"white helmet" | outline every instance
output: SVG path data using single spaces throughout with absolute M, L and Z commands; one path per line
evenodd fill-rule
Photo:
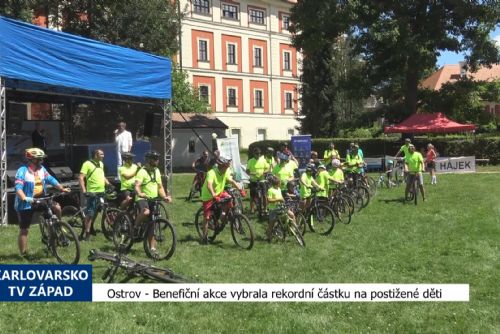
M 332 166 L 336 168 L 340 167 L 341 163 L 339 159 L 333 159 L 332 162 Z

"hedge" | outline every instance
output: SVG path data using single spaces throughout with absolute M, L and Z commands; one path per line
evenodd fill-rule
M 412 141 L 416 146 L 418 151 L 426 147 L 428 143 L 432 143 L 441 156 L 475 156 L 480 159 L 489 159 L 491 164 L 496 164 L 500 163 L 500 137 L 492 137 L 489 138 L 416 138 Z M 345 157 L 346 151 L 351 142 L 358 142 L 366 157 L 377 157 L 385 155 L 394 155 L 404 143 L 401 139 L 391 138 L 363 139 L 341 138 L 331 139 L 320 138 L 312 140 L 312 150 L 318 152 L 320 159 L 332 140 L 341 157 Z M 263 151 L 268 147 L 272 147 L 276 150 L 279 150 L 280 143 L 284 141 L 271 140 L 251 143 L 248 150 L 249 154 L 253 151 L 253 148 L 258 147 Z M 291 141 L 285 141 L 289 144 Z

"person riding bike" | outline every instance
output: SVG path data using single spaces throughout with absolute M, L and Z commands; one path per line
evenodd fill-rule
M 28 233 L 32 221 L 33 215 L 36 210 L 33 206 L 33 202 L 39 197 L 46 195 L 46 190 L 47 183 L 53 186 L 63 192 L 69 192 L 70 190 L 63 187 L 53 176 L 52 177 L 42 165 L 43 159 L 47 157 L 42 149 L 36 148 L 29 148 L 25 150 L 25 156 L 27 163 L 19 168 L 16 173 L 15 180 L 15 188 L 16 194 L 14 206 L 18 217 L 20 230 L 18 237 L 18 246 L 21 256 L 26 255 L 28 243 Z M 58 203 L 53 202 L 52 210 L 59 218 L 61 215 L 61 209 Z
M 123 165 L 118 168 L 118 173 L 120 181 L 120 194 L 119 198 L 120 204 L 120 208 L 125 211 L 133 201 L 134 195 L 135 181 L 135 177 L 140 167 L 136 164 L 132 162 L 135 155 L 129 152 L 125 152 L 121 154 L 122 157 Z
M 280 152 L 278 156 L 279 160 L 279 164 L 275 166 L 272 172 L 274 176 L 278 178 L 280 180 L 281 184 L 280 189 L 281 187 L 282 192 L 285 193 L 287 184 L 289 181 L 293 180 L 294 176 L 293 171 L 288 164 L 289 160 L 289 156 L 285 154 L 281 153 Z
M 138 212 L 135 223 L 135 227 L 139 227 L 150 214 L 151 212 L 149 200 L 161 197 L 166 203 L 170 203 L 172 200 L 171 196 L 164 190 L 160 171 L 158 167 L 160 158 L 160 154 L 155 151 L 150 151 L 145 153 L 145 160 L 146 164 L 137 173 L 135 179 L 135 186 L 136 198 L 135 200 L 138 208 Z M 148 237 L 148 241 L 152 252 L 154 252 L 156 247 L 156 241 L 154 238 L 153 229 Z
M 404 173 L 406 174 L 408 171 L 408 165 L 406 164 L 406 160 L 409 154 L 409 147 L 411 144 L 411 140 L 410 138 L 406 138 L 405 140 L 405 144 L 399 149 L 394 158 L 394 160 L 398 160 L 397 159 L 402 152 L 404 156 L 405 165 L 404 163 Z
M 271 147 L 267 147 L 266 151 L 265 158 L 266 161 L 269 166 L 268 172 L 272 172 L 272 171 L 277 164 L 275 158 L 274 159 L 275 154 L 275 150 Z
M 274 176 L 272 180 L 272 186 L 268 190 L 267 194 L 267 198 L 269 205 L 270 212 L 268 221 L 268 225 L 266 233 L 267 233 L 268 241 L 271 241 L 272 237 L 272 229 L 274 221 L 278 218 L 276 215 L 277 212 L 275 211 L 278 203 L 284 203 L 285 201 L 280 186 L 282 183 L 278 177 Z M 286 212 L 287 216 L 295 223 L 295 215 L 289 208 Z
M 257 196 L 257 189 L 259 181 L 264 180 L 264 173 L 269 170 L 269 166 L 264 156 L 261 155 L 261 151 L 257 146 L 253 151 L 253 157 L 247 163 L 247 168 L 246 172 L 250 177 L 250 185 L 249 183 L 251 201 L 250 202 L 250 211 L 253 212 L 254 210 L 254 206 Z M 267 209 L 267 202 L 266 198 L 263 198 L 263 211 L 265 212 Z
M 313 176 L 313 172 L 315 168 L 314 164 L 310 163 L 306 165 L 306 171 L 302 173 L 302 174 L 299 180 L 300 186 L 300 197 L 301 201 L 300 205 L 301 209 L 305 210 L 308 209 L 311 203 L 311 197 L 312 193 L 311 190 L 313 187 L 321 189 L 321 188 L 315 181 Z
M 197 189 L 200 189 L 204 181 L 205 177 L 206 174 L 211 167 L 212 167 L 210 158 L 209 153 L 206 149 L 205 151 L 203 151 L 202 155 L 192 163 L 192 167 L 196 173 L 194 178 L 193 179 L 191 187 L 192 189 L 193 185 L 198 184 Z
M 92 222 L 97 212 L 99 198 L 94 194 L 105 193 L 105 186 L 112 186 L 105 176 L 103 160 L 104 160 L 104 153 L 102 149 L 97 149 L 92 152 L 92 159 L 84 162 L 81 168 L 79 178 L 79 183 L 81 190 L 84 195 L 88 196 L 85 211 L 84 229 L 85 231 L 84 240 L 90 240 L 91 228 Z
M 211 217 L 212 211 L 211 209 L 215 202 L 218 202 L 222 199 L 230 196 L 224 189 L 227 182 L 231 183 L 234 187 L 238 189 L 243 197 L 247 196 L 245 192 L 231 176 L 230 169 L 230 160 L 221 157 L 216 161 L 216 166 L 208 171 L 205 181 L 202 187 L 201 198 L 203 202 L 203 212 L 204 216 L 203 233 L 201 241 L 202 244 L 208 244 L 208 225 Z M 221 214 L 221 219 L 224 220 L 230 205 L 228 202 L 224 207 Z
M 333 189 L 338 187 L 339 185 L 344 183 L 345 179 L 343 170 L 341 168 L 341 163 L 339 159 L 333 159 L 331 164 L 332 168 L 329 172 L 330 177 L 330 189 Z
M 425 201 L 425 194 L 423 184 L 423 171 L 425 170 L 423 157 L 421 153 L 416 151 L 414 144 L 409 144 L 409 152 L 405 160 L 405 161 L 408 166 L 408 174 L 414 174 L 418 179 L 418 184 L 420 191 L 422 195 L 422 200 Z M 405 198 L 407 198 L 411 185 L 412 178 L 408 176 L 407 180 L 407 184 L 405 190 Z
M 326 169 L 326 167 L 323 163 L 318 166 L 318 170 L 316 178 L 316 182 L 321 189 L 317 194 L 318 197 L 328 198 L 329 197 L 330 189 L 330 182 L 335 182 L 334 178 L 330 175 Z

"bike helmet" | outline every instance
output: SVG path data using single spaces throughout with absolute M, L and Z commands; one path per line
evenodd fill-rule
M 332 166 L 336 168 L 340 167 L 341 163 L 339 159 L 333 159 L 332 162 Z
M 223 166 L 229 166 L 231 162 L 231 160 L 223 157 L 219 157 L 216 162 L 218 164 L 216 165 Z
M 312 163 L 310 163 L 306 165 L 306 171 L 313 171 L 315 169 L 315 165 Z
M 125 152 L 121 154 L 122 159 L 131 159 L 135 157 L 135 155 L 129 152 Z
M 158 152 L 154 151 L 149 151 L 145 153 L 145 158 L 148 159 L 153 159 L 157 160 L 160 159 L 160 154 Z
M 393 165 L 393 160 L 388 160 L 387 163 L 389 165 Z
M 25 156 L 28 160 L 35 159 L 42 159 L 47 157 L 47 156 L 44 151 L 38 148 L 29 148 L 25 150 Z
M 321 169 L 326 169 L 326 166 L 323 164 L 319 164 L 318 169 L 323 168 Z
M 270 154 L 274 154 L 275 151 L 274 148 L 270 147 L 267 147 L 267 153 Z

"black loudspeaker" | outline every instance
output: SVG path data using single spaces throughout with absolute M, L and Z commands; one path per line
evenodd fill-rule
M 66 166 L 62 166 L 58 167 L 51 167 L 51 170 L 54 176 L 61 182 L 68 181 L 73 179 L 73 173 L 70 167 Z
M 149 137 L 157 136 L 161 136 L 161 128 L 163 117 L 161 114 L 155 113 L 146 113 L 145 117 L 144 128 L 144 136 Z
M 7 170 L 7 187 L 14 187 L 15 183 L 15 176 L 17 172 L 17 170 Z

